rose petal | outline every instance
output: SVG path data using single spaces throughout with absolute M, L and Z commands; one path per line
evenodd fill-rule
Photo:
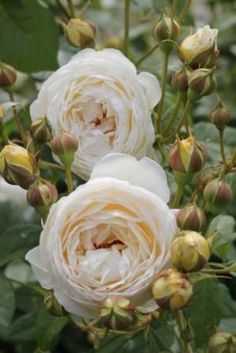
M 40 253 L 40 247 L 38 246 L 29 251 L 26 255 L 25 258 L 31 265 L 35 274 L 36 277 L 42 286 L 47 289 L 51 289 L 53 285 L 52 286 L 52 282 L 50 274 L 46 268 L 44 266 Z
M 91 179 L 99 178 L 104 177 L 111 177 L 116 179 L 128 181 L 131 184 L 139 186 L 152 192 L 159 196 L 166 204 L 169 200 L 170 196 L 170 191 L 167 182 L 166 174 L 160 165 L 152 160 L 146 157 L 142 158 L 139 162 L 136 158 L 125 154 L 119 153 L 110 153 L 97 162 L 91 174 Z
M 147 98 L 148 106 L 149 104 L 150 109 L 154 108 L 160 100 L 161 96 L 161 89 L 160 85 L 155 76 L 147 72 L 141 72 L 138 76 L 139 79 L 141 84 L 144 86 Z

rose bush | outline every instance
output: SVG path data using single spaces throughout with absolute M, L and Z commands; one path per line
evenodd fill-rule
M 145 72 L 138 74 L 135 67 L 120 51 L 113 49 L 106 49 L 99 51 L 91 49 L 85 49 L 76 54 L 71 60 L 48 78 L 42 86 L 37 99 L 30 107 L 32 120 L 46 116 L 51 126 L 54 135 L 62 130 L 72 133 L 78 140 L 79 147 L 73 163 L 73 171 L 84 179 L 88 178 L 95 163 L 104 155 L 111 152 L 121 152 L 133 155 L 139 159 L 148 154 L 154 139 L 154 131 L 151 119 L 151 111 L 160 99 L 161 91 L 155 75 Z
M 96 164 L 89 181 L 85 184 L 80 186 L 68 196 L 64 197 L 52 206 L 40 238 L 40 245 L 29 252 L 25 258 L 32 264 L 37 278 L 42 286 L 49 289 L 53 289 L 57 299 L 69 312 L 90 318 L 97 317 L 102 302 L 110 295 L 127 297 L 137 305 L 143 305 L 152 298 L 150 286 L 158 273 L 168 265 L 170 257 L 170 248 L 172 240 L 177 228 L 174 214 L 167 205 L 170 194 L 165 173 L 157 163 L 147 158 L 138 161 L 133 157 L 124 154 L 114 153 L 106 156 Z

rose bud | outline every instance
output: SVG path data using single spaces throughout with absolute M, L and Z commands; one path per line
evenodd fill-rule
M 58 193 L 56 187 L 48 181 L 41 179 L 37 179 L 29 188 L 27 194 L 27 198 L 28 202 L 31 206 L 35 207 L 38 212 L 43 216 L 47 214 L 49 209 L 51 205 L 57 201 L 58 197 Z
M 153 296 L 156 302 L 161 308 L 173 310 L 173 311 L 182 309 L 189 301 L 193 293 L 192 285 L 189 280 L 187 275 L 173 270 L 169 270 L 162 273 L 156 280 L 153 285 L 152 290 Z
M 206 202 L 206 207 L 205 205 L 206 210 L 214 214 L 216 213 L 216 214 L 220 212 L 224 206 L 225 206 L 231 201 L 233 192 L 231 186 L 226 182 L 218 179 L 214 179 L 205 186 L 203 195 Z
M 61 132 L 54 137 L 51 143 L 51 147 L 54 154 L 58 156 L 60 160 L 65 166 L 68 165 L 72 164 L 76 150 L 78 149 L 78 144 L 77 140 L 71 133 L 65 132 Z
M 180 229 L 185 230 L 201 231 L 206 225 L 206 217 L 204 211 L 199 208 L 195 205 L 194 204 L 185 207 L 180 210 L 176 215 L 177 223 Z
M 171 247 L 171 257 L 173 266 L 177 268 L 178 270 L 188 272 L 201 270 L 205 265 L 209 259 L 210 255 L 210 250 L 208 242 L 203 236 L 196 232 L 188 230 L 189 231 L 184 231 L 180 232 L 174 240 Z
M 20 146 L 16 145 L 7 145 L 0 151 L 0 172 L 4 179 L 9 183 L 15 185 L 19 185 L 23 188 L 27 189 L 33 182 L 35 178 L 34 172 L 35 162 L 33 158 L 26 149 Z
M 47 309 L 51 315 L 59 317 L 65 315 L 65 312 L 62 306 L 60 305 L 52 292 L 50 292 L 46 294 L 44 298 L 44 303 Z
M 93 47 L 94 45 L 94 40 L 96 32 L 96 28 L 94 24 L 91 22 L 87 20 L 83 20 L 78 18 L 72 18 L 64 28 L 67 40 L 73 46 L 78 48 Z
M 195 183 L 195 188 L 197 192 L 203 192 L 204 189 L 207 184 L 217 176 L 214 172 L 208 172 L 208 173 L 200 175 L 196 178 Z
M 2 87 L 6 87 L 10 86 L 14 84 L 17 78 L 16 71 L 13 67 L 4 63 L 0 62 L 0 86 Z
M 226 332 L 218 332 L 211 336 L 210 338 L 208 347 L 209 349 L 209 353 L 235 353 L 236 351 L 236 336 L 230 333 Z
M 134 309 L 131 303 L 127 298 L 123 297 L 108 297 L 104 302 L 100 312 L 100 317 L 103 324 L 107 327 L 114 330 L 125 329 L 126 329 L 131 326 L 134 320 Z
M 177 22 L 172 18 L 168 16 L 163 13 L 158 21 L 155 25 L 153 31 L 153 35 L 156 40 L 161 43 L 162 43 L 161 48 L 165 50 L 170 50 L 172 47 L 172 43 L 169 42 L 163 43 L 162 42 L 169 39 L 170 40 L 175 40 L 177 37 L 179 33 L 180 28 Z
M 51 129 L 46 118 L 39 118 L 35 120 L 34 120 L 31 125 L 30 130 L 31 135 L 34 140 L 39 144 L 44 144 L 50 141 L 51 141 L 52 138 Z
M 96 351 L 99 347 L 100 342 L 101 338 L 97 330 L 92 330 L 87 333 L 87 339 L 90 344 L 93 345 L 93 346 Z
M 210 69 L 201 68 L 193 71 L 190 73 L 188 82 L 189 86 L 188 95 L 189 99 L 193 101 L 198 100 L 204 96 L 211 95 L 209 94 L 213 93 L 216 87 L 216 83 L 214 78 L 213 75 L 213 71 L 214 70 Z
M 192 178 L 193 174 L 201 170 L 205 162 L 205 154 L 203 149 L 196 141 L 191 134 L 188 138 L 181 140 L 178 138 L 174 145 L 171 148 L 169 152 L 169 161 L 170 165 L 174 172 L 175 176 L 177 182 L 181 184 Z
M 215 108 L 211 113 L 210 116 L 210 121 L 220 130 L 224 129 L 227 124 L 229 123 L 231 116 L 230 112 L 224 105 L 221 100 L 218 100 L 217 104 Z
M 181 68 L 173 74 L 172 79 L 172 86 L 177 90 L 181 92 L 187 92 L 188 90 L 188 81 L 189 75 L 191 71 L 189 70 L 184 66 Z
M 180 45 L 178 52 L 181 60 L 188 63 L 194 70 L 201 67 L 211 67 L 215 66 L 215 62 L 219 54 L 217 47 L 217 41 L 218 29 L 212 29 L 208 26 L 198 29 L 196 33 L 193 34 L 186 37 Z

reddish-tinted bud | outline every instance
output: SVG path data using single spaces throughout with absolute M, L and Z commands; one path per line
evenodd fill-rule
M 75 153 L 78 148 L 78 143 L 75 137 L 71 134 L 67 132 L 64 132 L 57 134 L 53 139 L 51 143 L 51 147 L 54 154 L 58 156 L 61 162 L 65 165 L 69 165 L 73 162 L 74 156 Z
M 27 199 L 30 205 L 36 208 L 42 208 L 49 207 L 58 200 L 58 195 L 56 187 L 48 181 L 41 179 L 37 179 L 29 188 L 27 194 Z
M 181 92 L 187 92 L 189 87 L 188 88 L 188 83 L 189 75 L 191 71 L 189 70 L 184 66 L 181 68 L 173 74 L 172 79 L 172 86 L 177 90 Z
M 206 202 L 206 210 L 212 213 L 217 213 L 221 211 L 224 206 L 225 206 L 231 201 L 232 197 L 232 189 L 230 185 L 226 182 L 222 180 L 216 179 L 213 180 L 207 184 L 204 190 L 204 198 Z
M 206 217 L 204 211 L 199 208 L 195 205 L 190 205 L 183 208 L 178 212 L 176 217 L 178 226 L 183 230 L 190 230 L 198 232 L 199 231 L 203 229 L 206 225 Z
M 94 24 L 91 22 L 87 20 L 83 20 L 79 18 L 73 18 L 69 20 L 68 24 L 64 26 L 65 33 L 68 41 L 72 46 L 80 48 L 91 47 L 95 46 L 94 45 L 94 40 L 96 32 L 96 28 Z
M 174 45 L 170 42 L 176 39 L 179 33 L 180 28 L 177 22 L 172 18 L 168 16 L 163 13 L 158 21 L 155 25 L 153 31 L 153 35 L 156 40 L 161 43 L 161 49 L 165 51 L 169 51 L 172 47 Z M 169 42 L 166 40 L 170 40 Z
M 215 108 L 211 113 L 210 116 L 210 120 L 219 130 L 224 129 L 227 124 L 229 123 L 231 116 L 230 112 L 224 105 L 221 100 L 218 100 L 217 104 Z
M 14 84 L 17 78 L 17 77 L 15 69 L 11 66 L 4 63 L 0 62 L 0 86 L 2 87 L 6 87 L 10 86 Z

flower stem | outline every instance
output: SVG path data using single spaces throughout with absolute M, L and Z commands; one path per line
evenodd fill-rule
M 171 117 L 170 118 L 163 132 L 164 137 L 168 132 L 169 132 L 171 127 L 172 127 L 173 124 L 176 119 L 176 117 L 178 113 L 181 103 L 182 99 L 181 101 L 181 95 L 178 91 L 178 93 L 175 105 L 172 111 Z
M 184 110 L 183 119 L 183 123 L 185 126 L 187 132 L 188 132 L 189 126 L 189 121 L 188 116 L 191 104 L 190 100 L 188 99 L 187 99 Z
M 183 351 L 183 353 L 193 353 L 192 347 L 191 346 L 186 336 L 188 325 L 185 318 L 183 313 L 182 310 L 178 310 L 180 311 L 177 311 L 175 316 L 179 331 L 181 339 Z
M 73 0 L 67 0 L 68 6 L 70 13 L 71 16 L 69 17 L 74 18 L 76 17 L 74 3 L 73 5 Z
M 156 129 L 159 133 L 160 132 L 161 126 L 161 121 L 163 112 L 164 102 L 166 90 L 167 78 L 168 70 L 169 52 L 167 51 L 168 52 L 163 52 L 164 58 L 163 66 L 162 81 L 161 87 L 162 89 L 162 93 L 160 101 L 158 105 L 157 116 L 156 125 Z
M 129 36 L 130 18 L 130 10 L 131 0 L 123 0 L 125 1 L 124 18 L 124 53 L 128 58 L 129 50 Z
M 185 3 L 185 4 L 181 13 L 178 19 L 178 23 L 181 24 L 181 23 L 185 17 L 188 11 L 190 6 L 191 6 L 192 0 L 186 0 Z
M 64 171 L 66 169 L 63 166 L 53 163 L 41 160 L 39 160 L 39 167 L 42 169 L 56 169 Z
M 177 0 L 171 0 L 170 16 L 172 19 L 174 16 L 175 9 L 177 1 Z
M 12 109 L 13 113 L 17 128 L 21 138 L 25 146 L 27 145 L 27 137 L 22 126 L 19 115 L 18 114 L 15 106 L 13 104 Z M 10 87 L 7 91 L 10 99 L 13 103 L 15 102 L 14 98 L 14 94 L 12 89 Z
M 183 188 L 179 185 L 177 183 L 177 188 L 175 193 L 172 205 L 173 209 L 174 208 L 180 207 L 179 206 L 183 192 Z
M 135 65 L 136 65 L 137 68 L 146 58 L 147 58 L 159 47 L 159 43 L 158 43 L 153 46 L 153 47 L 146 51 L 146 53 L 144 53 L 144 55 L 137 61 Z
M 220 151 L 223 163 L 226 165 L 227 165 L 227 161 L 225 152 L 224 143 L 224 129 L 220 129 L 219 131 L 220 143 Z
M 71 168 L 71 164 L 69 164 L 65 166 L 66 181 L 68 193 L 69 195 L 73 190 L 73 184 L 72 175 Z
M 59 8 L 62 12 L 66 18 L 66 19 L 70 19 L 70 15 L 66 8 L 64 6 L 60 1 L 61 0 L 55 0 L 55 1 Z

